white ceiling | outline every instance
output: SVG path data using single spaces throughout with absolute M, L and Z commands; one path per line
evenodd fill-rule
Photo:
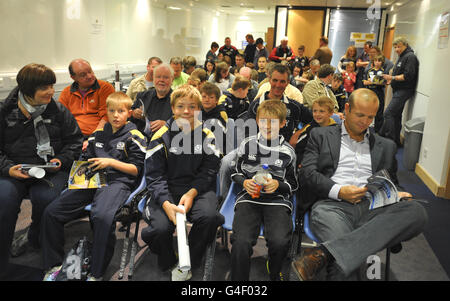
M 328 7 L 338 7 L 367 8 L 371 6 L 375 1 L 379 1 L 383 9 L 389 7 L 396 2 L 397 7 L 411 0 L 152 0 L 156 3 L 170 5 L 186 8 L 197 6 L 229 14 L 241 14 L 250 10 L 254 10 L 260 13 L 274 13 L 275 9 L 275 6 L 305 6 Z

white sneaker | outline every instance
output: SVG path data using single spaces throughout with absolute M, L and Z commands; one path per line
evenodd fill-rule
M 96 278 L 90 274 L 87 276 L 86 282 L 87 281 L 103 281 L 103 277 L 97 278 Z
M 186 281 L 192 278 L 192 274 L 191 270 L 185 271 L 183 271 L 178 268 L 178 263 L 172 270 L 171 274 L 172 274 L 171 280 L 174 281 Z

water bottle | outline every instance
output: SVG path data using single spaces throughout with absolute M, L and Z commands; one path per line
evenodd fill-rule
M 267 182 L 265 178 L 267 178 L 271 179 L 272 177 L 268 170 L 268 168 L 269 168 L 267 164 L 263 164 L 261 169 L 256 173 L 252 179 L 257 186 L 257 190 L 255 193 L 251 195 L 253 199 L 254 198 L 258 198 L 260 197 L 260 193 L 263 187 Z

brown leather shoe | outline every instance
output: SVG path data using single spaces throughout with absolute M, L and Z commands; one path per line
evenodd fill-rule
M 322 268 L 326 266 L 327 262 L 327 255 L 318 247 L 313 248 L 309 248 L 304 250 L 304 254 L 298 259 L 292 262 L 292 267 L 294 271 L 298 277 L 300 281 L 309 281 L 314 279 L 321 270 Z

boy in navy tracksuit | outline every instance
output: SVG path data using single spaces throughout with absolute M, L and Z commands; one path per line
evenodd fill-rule
M 256 243 L 262 223 L 264 226 L 264 234 L 267 241 L 269 258 L 267 266 L 271 280 L 282 280 L 281 270 L 283 261 L 286 257 L 289 247 L 292 229 L 291 215 L 294 209 L 291 199 L 292 194 L 298 187 L 295 170 L 296 157 L 294 150 L 280 134 L 280 129 L 285 125 L 287 112 L 286 105 L 278 100 L 267 100 L 259 106 L 256 118 L 260 131 L 258 135 L 249 137 L 242 142 L 238 151 L 238 162 L 236 166 L 236 172 L 232 176 L 233 181 L 243 186 L 243 190 L 236 196 L 235 213 L 233 224 L 233 233 L 231 237 L 232 246 L 231 255 L 231 280 L 236 281 L 249 280 L 250 262 L 253 247 Z M 252 178 L 262 165 L 267 165 L 272 178 L 267 178 L 259 196 L 254 196 L 256 185 Z
M 195 116 L 201 108 L 201 96 L 199 91 L 190 85 L 183 85 L 171 94 L 171 104 L 174 115 L 151 139 L 146 156 L 146 179 L 148 188 L 152 196 L 148 204 L 149 216 L 147 222 L 149 226 L 143 229 L 141 234 L 142 238 L 149 246 L 150 250 L 158 256 L 158 265 L 162 271 L 171 270 L 173 281 L 182 281 L 190 279 L 192 275 L 191 271 L 183 271 L 177 268 L 177 259 L 173 245 L 173 233 L 175 229 L 177 212 L 184 213 L 178 206 L 184 204 L 187 220 L 193 223 L 188 239 L 190 249 L 191 267 L 195 268 L 200 266 L 207 245 L 215 239 L 218 226 L 223 224 L 224 218 L 217 210 L 218 200 L 214 191 L 216 177 L 219 168 L 221 153 L 215 146 L 214 135 L 210 130 L 203 128 L 201 123 Z
M 379 100 L 379 108 L 375 117 L 374 126 L 375 132 L 379 132 L 383 124 L 384 118 L 383 116 L 385 103 L 385 89 L 386 81 L 383 77 L 385 70 L 381 67 L 384 65 L 385 59 L 383 55 L 379 55 L 374 58 L 373 64 L 374 66 L 366 71 L 363 78 L 363 84 L 369 89 L 375 92 Z
M 231 88 L 224 92 L 219 101 L 219 106 L 223 107 L 226 112 L 228 117 L 234 120 L 237 120 L 241 114 L 247 111 L 249 107 L 249 101 L 247 96 L 249 89 L 251 86 L 251 82 L 247 79 L 239 75 L 235 79 Z
M 224 155 L 226 152 L 226 138 L 227 130 L 228 116 L 223 106 L 218 106 L 218 103 L 221 93 L 220 89 L 216 85 L 212 83 L 207 82 L 201 87 L 200 92 L 202 97 L 202 101 L 201 120 L 203 123 L 203 127 L 209 129 L 214 135 L 216 139 L 216 145 Z
M 91 269 L 88 280 L 96 280 L 101 279 L 113 255 L 115 242 L 115 226 L 114 217 L 116 212 L 129 196 L 138 183 L 143 168 L 147 143 L 145 137 L 137 130 L 135 124 L 126 121 L 131 115 L 132 100 L 123 92 L 116 92 L 107 97 L 107 113 L 109 121 L 102 130 L 98 130 L 89 137 L 87 151 L 80 159 L 90 161 L 89 167 L 94 171 L 102 170 L 106 171 L 107 186 L 95 189 L 85 189 L 65 190 L 46 210 L 43 217 L 41 236 L 41 241 L 43 249 L 44 268 L 48 271 L 44 280 L 54 280 L 59 272 L 59 267 L 62 263 L 64 255 L 64 224 L 80 216 L 86 205 L 92 203 L 91 215 L 94 233 L 92 253 Z

